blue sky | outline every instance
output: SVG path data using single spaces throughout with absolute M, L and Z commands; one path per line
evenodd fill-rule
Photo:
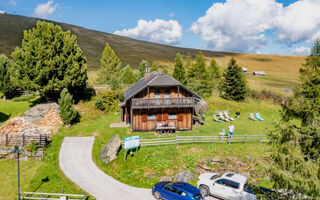
M 308 54 L 315 39 L 320 37 L 320 0 L 216 0 L 212 1 L 204 0 L 113 0 L 95 1 L 73 0 L 0 0 L 0 10 L 8 13 L 42 18 L 81 26 L 87 28 L 149 41 L 183 47 L 213 50 L 271 54 Z

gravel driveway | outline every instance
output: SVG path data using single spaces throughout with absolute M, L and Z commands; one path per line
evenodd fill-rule
M 94 137 L 65 137 L 62 145 L 60 150 L 59 159 L 59 163 L 60 167 L 65 175 L 72 181 L 88 193 L 93 196 L 98 200 L 155 200 L 151 193 L 151 189 L 135 188 L 122 183 L 116 180 L 110 176 L 106 174 L 97 167 L 92 159 L 92 149 L 94 142 Z M 205 199 L 210 200 L 214 198 L 207 198 Z

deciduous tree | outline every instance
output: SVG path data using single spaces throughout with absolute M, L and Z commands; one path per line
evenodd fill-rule
M 16 93 L 17 92 L 17 88 L 15 84 L 12 81 L 12 77 L 13 71 L 12 73 L 13 62 L 6 57 L 5 55 L 1 54 L 0 57 L 0 92 L 3 93 L 4 97 L 4 99 L 13 97 Z

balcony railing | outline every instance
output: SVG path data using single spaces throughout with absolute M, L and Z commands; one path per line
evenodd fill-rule
M 193 107 L 195 103 L 194 102 L 194 97 L 186 97 L 182 98 L 133 98 L 132 101 L 132 107 L 133 109 L 140 108 L 164 108 L 183 107 Z

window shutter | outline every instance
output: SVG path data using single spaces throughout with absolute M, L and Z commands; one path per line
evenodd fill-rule
M 162 121 L 162 114 L 157 114 L 157 116 L 156 120 L 158 121 Z
M 178 121 L 183 121 L 183 115 L 184 114 L 181 113 L 177 114 Z
M 147 114 L 143 114 L 142 117 L 142 122 L 146 122 L 148 117 Z
M 164 113 L 163 116 L 164 119 L 162 120 L 168 120 L 169 118 L 169 117 L 168 113 Z

